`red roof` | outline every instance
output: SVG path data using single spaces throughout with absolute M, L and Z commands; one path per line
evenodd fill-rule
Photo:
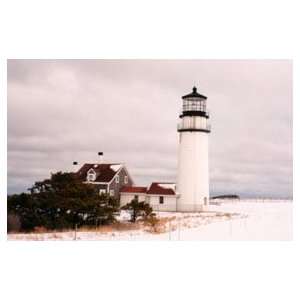
M 118 171 L 119 169 L 115 168 L 118 166 L 122 167 L 122 165 L 120 164 L 115 164 L 117 163 L 112 164 L 86 163 L 75 173 L 78 179 L 85 181 L 87 177 L 87 172 L 91 169 L 93 169 L 96 173 L 96 178 L 95 182 L 110 182 L 115 175 Z
M 152 183 L 147 192 L 147 194 L 168 195 L 175 195 L 175 184 L 173 183 L 163 183 L 155 182 L 153 183 Z
M 155 182 L 150 185 L 149 189 L 145 188 L 147 187 L 128 186 L 124 186 L 120 191 L 122 193 L 143 193 L 155 195 L 176 195 L 175 188 L 175 184 L 173 183 L 165 183 Z
M 147 191 L 147 187 L 143 187 L 131 186 L 125 186 L 120 190 L 121 194 L 122 192 L 125 193 L 146 193 Z

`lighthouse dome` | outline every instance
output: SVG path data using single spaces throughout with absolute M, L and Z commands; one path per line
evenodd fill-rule
M 192 93 L 190 93 L 186 95 L 182 96 L 182 99 L 197 98 L 202 98 L 198 100 L 205 99 L 207 99 L 207 97 L 197 92 L 197 89 L 194 85 Z

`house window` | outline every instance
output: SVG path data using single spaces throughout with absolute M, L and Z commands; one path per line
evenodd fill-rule
M 100 189 L 99 191 L 99 195 L 104 194 L 106 193 L 106 189 Z
M 113 198 L 114 194 L 114 190 L 110 190 L 110 196 L 112 196 Z
M 164 204 L 164 197 L 163 196 L 159 196 L 159 204 Z
M 90 169 L 87 173 L 87 180 L 88 182 L 95 181 L 96 179 L 96 174 L 94 170 L 92 169 Z
M 117 175 L 116 178 L 116 183 L 119 183 L 119 175 Z
M 89 182 L 92 181 L 96 180 L 95 179 L 95 174 L 90 173 L 89 175 L 88 173 L 87 179 Z
M 127 184 L 128 182 L 128 176 L 125 176 L 124 179 L 124 183 Z
M 137 200 L 138 202 L 139 199 L 138 195 L 134 195 L 134 200 Z

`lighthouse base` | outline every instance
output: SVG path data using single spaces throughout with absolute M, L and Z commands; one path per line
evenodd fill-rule
M 176 211 L 181 212 L 199 212 L 208 211 L 209 209 L 209 205 L 207 204 L 178 204 L 177 207 Z

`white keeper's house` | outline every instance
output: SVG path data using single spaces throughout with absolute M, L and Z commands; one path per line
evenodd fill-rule
M 182 110 L 179 117 L 180 121 L 177 127 L 179 135 L 178 158 L 177 183 L 168 183 L 154 182 L 148 187 L 144 187 L 134 186 L 134 183 L 126 168 L 123 164 L 111 164 L 105 163 L 85 164 L 75 173 L 82 181 L 91 184 L 97 185 L 99 193 L 107 193 L 120 200 L 121 207 L 122 206 L 134 199 L 147 202 L 152 206 L 153 210 L 164 211 L 202 211 L 208 208 L 209 202 L 209 179 L 208 156 L 208 136 L 210 132 L 209 116 L 206 104 L 207 97 L 197 92 L 197 88 L 194 86 L 192 92 L 182 97 Z M 104 155 L 100 151 L 98 155 Z

